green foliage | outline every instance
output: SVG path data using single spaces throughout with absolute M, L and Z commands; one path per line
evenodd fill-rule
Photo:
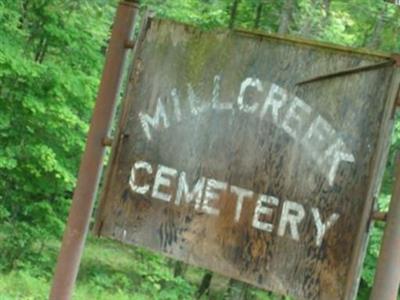
M 88 282 L 94 289 L 114 292 L 123 291 L 127 293 L 147 295 L 151 299 L 180 299 L 185 298 L 190 299 L 194 291 L 194 287 L 180 277 L 173 277 L 173 270 L 169 267 L 167 259 L 153 254 L 147 251 L 139 249 L 132 249 L 128 246 L 123 245 L 105 240 L 92 240 L 90 245 L 86 249 L 82 268 L 78 280 L 81 282 Z
M 229 12 L 226 7 L 229 7 L 229 1 L 209 1 L 187 0 L 168 1 L 150 0 L 145 0 L 141 2 L 144 9 L 148 9 L 154 12 L 159 17 L 176 20 L 178 20 L 185 23 L 192 24 L 203 27 L 205 29 L 209 29 L 219 27 L 223 27 L 227 24 L 229 17 Z
M 192 299 L 197 287 L 180 277 L 173 277 L 172 271 L 166 259 L 143 250 L 136 250 L 124 245 L 107 240 L 90 238 L 86 247 L 78 280 L 77 288 L 73 299 L 81 300 L 94 299 L 114 299 L 118 300 L 133 299 L 158 299 L 162 300 L 167 299 L 171 300 Z M 47 269 L 41 271 L 30 268 L 26 271 L 14 272 L 2 276 L 0 283 L 0 300 L 7 299 L 46 299 L 49 291 L 50 278 L 46 276 Z M 47 241 L 44 251 L 51 264 L 55 263 L 59 242 Z M 36 265 L 43 266 L 42 262 Z
M 1 248 L 0 263 L 3 269 L 12 269 L 40 254 L 37 250 L 37 241 L 61 234 L 67 207 L 67 202 L 72 193 L 80 155 L 84 146 L 88 123 L 103 61 L 102 49 L 104 48 L 113 11 L 111 3 L 106 5 L 99 1 L 84 2 L 51 0 L 42 1 L 5 0 L 0 3 L 0 143 L 0 195 Z M 81 22 L 84 15 L 85 22 Z
M 42 299 L 47 297 L 49 281 L 57 252 L 52 241 L 60 238 L 75 183 L 79 160 L 83 147 L 103 63 L 106 44 L 117 0 L 34 0 L 1 0 L 0 5 L 0 240 L 0 269 L 3 273 L 0 283 L 0 299 Z M 286 27 L 285 33 L 355 47 L 366 47 L 392 52 L 400 52 L 400 9 L 383 1 L 369 0 L 305 0 L 289 1 L 239 0 L 236 13 L 232 11 L 232 0 L 141 0 L 142 8 L 152 9 L 157 16 L 189 23 L 207 29 L 226 27 L 231 23 L 238 27 L 273 32 Z M 102 241 L 90 241 L 80 274 L 76 299 L 169 299 L 192 299 L 196 289 L 191 280 L 173 276 L 171 269 L 165 259 L 145 251 L 135 251 L 121 245 Z M 378 223 L 373 227 L 361 282 L 360 299 L 367 299 L 371 287 L 384 225 Z M 387 209 L 393 181 L 394 156 L 400 147 L 400 121 L 395 128 L 379 204 L 381 209 Z M 248 294 L 249 299 L 274 299 L 273 295 L 251 288 Z M 194 277 L 201 277 L 201 271 L 193 271 Z M 214 299 L 223 299 L 224 291 Z

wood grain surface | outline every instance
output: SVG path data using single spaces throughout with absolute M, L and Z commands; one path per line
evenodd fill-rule
M 369 211 L 379 178 L 374 171 L 384 163 L 384 155 L 376 155 L 385 148 L 393 100 L 388 91 L 393 84 L 395 68 L 383 63 L 389 59 L 377 55 L 343 50 L 270 37 L 230 31 L 206 32 L 181 24 L 151 19 L 144 28 L 137 44 L 123 110 L 97 217 L 96 230 L 98 234 L 152 249 L 183 261 L 298 299 L 350 299 L 349 283 L 355 284 L 359 276 L 356 265 L 364 242 L 360 232 L 367 229 Z M 296 83 L 312 78 L 348 69 L 382 63 L 380 68 L 335 77 L 300 85 Z

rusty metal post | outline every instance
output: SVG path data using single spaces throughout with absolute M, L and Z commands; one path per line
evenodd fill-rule
M 396 164 L 395 185 L 393 191 L 388 216 L 379 257 L 377 267 L 374 283 L 374 286 L 371 295 L 371 300 L 395 300 L 397 297 L 400 281 L 400 154 L 397 155 Z
M 76 187 L 61 248 L 59 255 L 49 299 L 54 300 L 67 300 L 71 298 L 78 271 L 95 199 L 102 170 L 105 151 L 103 140 L 107 137 L 114 117 L 116 104 L 120 88 L 127 51 L 126 45 L 131 37 L 138 8 L 137 3 L 133 2 L 121 2 L 117 9 L 103 73 L 87 139 L 85 151 L 82 158 Z

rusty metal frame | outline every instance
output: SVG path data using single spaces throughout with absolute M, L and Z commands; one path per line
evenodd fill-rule
M 303 85 L 309 83 L 325 80 L 343 76 L 354 74 L 362 72 L 372 71 L 378 69 L 388 67 L 390 67 L 396 64 L 395 60 L 390 59 L 388 61 L 375 64 L 357 67 L 343 70 L 328 74 L 321 75 L 308 79 L 296 83 L 296 85 Z
M 374 281 L 374 284 L 371 295 L 371 300 L 390 300 L 397 299 L 400 281 L 400 257 L 399 253 L 400 249 L 400 154 L 398 154 L 396 161 L 396 178 L 393 190 L 387 221 L 383 238 Z
M 377 221 L 386 222 L 387 220 L 388 213 L 387 212 L 375 211 L 374 211 L 371 217 L 373 221 Z
M 371 300 L 392 300 L 397 299 L 400 282 L 400 256 L 398 255 L 400 247 L 400 159 L 400 153 L 398 153 L 396 159 L 395 183 L 393 189 L 389 212 L 375 211 L 371 211 L 370 221 L 386 222 L 384 236 L 381 242 L 381 248 L 377 265 L 373 288 L 370 297 Z M 393 54 L 392 59 L 396 68 L 389 92 L 389 97 L 394 99 L 391 119 L 394 124 L 395 113 L 400 104 L 400 54 Z
M 124 66 L 128 50 L 132 44 L 131 39 L 139 4 L 135 1 L 124 1 L 119 4 L 115 18 L 103 73 L 87 139 L 86 147 L 81 162 L 80 169 L 66 228 L 64 234 L 62 245 L 59 255 L 49 299 L 54 300 L 67 300 L 71 299 L 86 238 L 102 171 L 106 146 L 110 143 L 108 136 L 115 113 L 117 101 L 124 71 Z
M 355 236 L 356 242 L 352 254 L 350 271 L 347 275 L 347 282 L 345 299 L 356 299 L 363 262 L 366 254 L 371 224 L 371 217 L 373 214 L 374 203 L 379 190 L 389 150 L 390 138 L 394 123 L 393 114 L 393 107 L 395 107 L 398 93 L 398 89 L 400 81 L 400 68 L 394 68 L 392 77 L 386 97 L 387 99 L 386 106 L 380 130 L 378 145 L 370 173 L 369 178 L 367 197 L 362 215 L 359 231 L 356 237 Z M 379 300 L 392 300 L 394 299 L 379 298 Z M 393 62 L 393 56 L 390 56 Z
M 392 54 L 385 63 L 383 62 L 364 66 L 360 66 L 343 70 L 337 71 L 333 73 L 321 75 L 298 82 L 296 85 L 302 85 L 310 83 L 329 79 L 337 77 L 345 76 L 363 72 L 371 71 L 382 68 L 394 66 L 399 67 L 400 65 L 400 54 Z
M 121 142 L 125 139 L 129 139 L 129 135 L 124 130 L 125 123 L 127 118 L 130 105 L 133 105 L 126 98 L 129 93 L 129 83 L 123 99 L 122 98 L 121 109 L 119 119 L 116 123 L 115 133 L 113 138 L 106 137 L 103 141 L 104 145 L 111 147 L 111 151 L 107 168 L 106 169 L 104 178 L 107 178 L 112 175 L 112 167 L 116 160 L 117 153 Z M 126 47 L 133 50 L 133 60 L 128 70 L 127 78 L 128 82 L 133 80 L 137 66 L 140 60 L 135 54 L 138 48 L 145 37 L 150 20 L 151 22 L 152 12 L 146 11 L 141 18 L 140 31 L 134 42 L 129 42 Z M 101 212 L 105 203 L 100 201 L 96 214 L 96 221 L 93 227 L 92 231 L 95 236 L 99 237 L 103 226 L 103 222 L 100 217 Z M 101 200 L 109 192 L 110 186 L 108 180 L 104 180 L 104 184 L 99 197 Z

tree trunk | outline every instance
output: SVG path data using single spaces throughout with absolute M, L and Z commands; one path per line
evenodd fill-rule
M 321 30 L 323 30 L 328 26 L 331 15 L 331 9 L 330 11 L 331 5 L 331 0 L 323 0 L 323 9 L 325 13 L 325 14 L 321 22 Z
M 323 0 L 323 8 L 326 13 L 326 16 L 329 16 L 330 14 L 330 10 L 331 0 Z
M 260 27 L 260 22 L 262 13 L 263 5 L 264 5 L 262 1 L 261 0 L 257 6 L 256 10 L 256 14 L 254 24 L 254 28 L 257 29 Z
M 309 12 L 307 18 L 302 23 L 300 33 L 302 36 L 310 38 L 323 37 L 324 29 L 328 26 L 330 17 L 330 4 L 331 4 L 330 0 L 311 0 L 310 3 L 311 9 L 307 11 Z
M 311 0 L 310 2 L 310 6 L 312 7 L 308 12 L 306 17 L 304 21 L 302 22 L 300 31 L 300 35 L 308 38 L 313 37 L 316 30 L 315 25 L 316 24 L 315 19 L 320 17 L 318 14 L 318 9 L 321 4 L 319 0 Z M 319 20 L 316 22 L 319 23 Z
M 40 63 L 41 56 L 42 57 L 44 57 L 44 55 L 43 53 L 47 47 L 47 41 L 46 37 L 42 36 L 39 41 L 37 46 L 36 49 L 34 57 L 34 61 Z
M 42 63 L 47 52 L 48 46 L 49 42 L 48 44 L 48 40 L 49 39 L 45 38 L 42 49 L 38 58 L 38 62 L 41 64 Z
M 213 274 L 212 272 L 206 272 L 203 277 L 199 287 L 196 293 L 196 298 L 199 299 L 204 295 L 204 294 L 209 293 L 210 286 Z
M 372 33 L 367 44 L 368 47 L 378 49 L 382 41 L 381 39 L 381 35 L 385 25 L 385 20 L 387 9 L 387 4 L 383 4 L 383 7 L 379 16 L 376 22 Z
M 20 21 L 17 27 L 22 30 L 23 29 L 27 27 L 27 17 L 29 8 L 28 7 L 28 1 L 22 1 L 21 8 L 22 12 L 21 14 Z
M 234 279 L 230 279 L 228 287 L 225 298 L 231 300 L 248 300 L 249 298 L 249 285 L 245 283 L 238 281 Z
M 177 260 L 174 264 L 173 273 L 175 278 L 176 277 L 183 277 L 185 274 L 187 269 L 187 265 L 182 262 L 178 261 Z
M 280 22 L 278 32 L 280 34 L 285 34 L 289 33 L 291 22 L 292 24 L 292 17 L 294 9 L 294 0 L 285 0 L 284 4 L 283 5 L 280 18 Z
M 232 29 L 234 28 L 235 22 L 237 15 L 237 10 L 240 0 L 234 0 L 232 4 L 230 13 L 229 28 Z

